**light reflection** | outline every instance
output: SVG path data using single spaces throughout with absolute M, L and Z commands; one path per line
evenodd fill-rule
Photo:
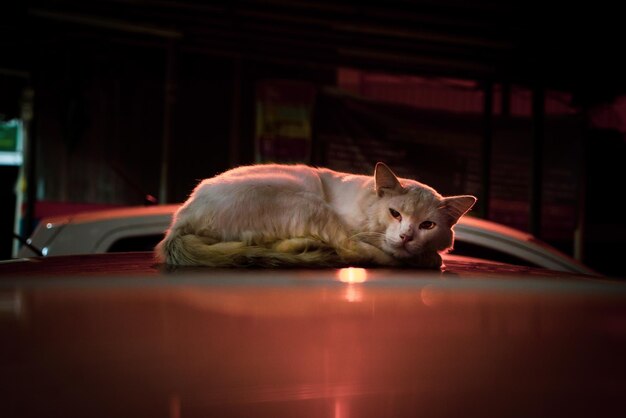
M 347 399 L 341 398 L 335 398 L 334 407 L 334 412 L 333 417 L 336 418 L 348 418 L 349 416 L 349 407 Z
M 0 292 L 0 319 L 4 317 L 20 318 L 24 314 L 23 298 L 22 293 L 18 291 L 13 292 Z
M 361 302 L 363 299 L 363 295 L 362 290 L 358 287 L 352 284 L 349 284 L 346 290 L 344 297 L 348 302 Z
M 347 267 L 349 268 L 341 268 L 338 273 L 339 280 L 345 283 L 364 283 L 367 279 L 367 269 L 361 268 Z
M 441 291 L 432 285 L 426 285 L 423 289 L 422 287 L 420 294 L 423 304 L 428 307 L 433 307 L 437 306 L 441 304 L 443 295 L 442 295 Z
M 367 280 L 367 270 L 363 268 L 358 268 L 351 267 L 339 269 L 337 275 L 340 281 L 348 285 L 345 292 L 344 298 L 349 302 L 359 302 L 363 300 L 363 293 L 361 288 L 359 285 Z
M 169 399 L 169 418 L 180 418 L 181 416 L 181 401 L 180 396 L 176 394 L 172 394 Z

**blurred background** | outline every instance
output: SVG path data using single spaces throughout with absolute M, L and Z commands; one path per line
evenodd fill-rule
M 434 0 L 377 2 L 309 0 L 282 1 L 33 0 L 2 5 L 0 18 L 0 258 L 10 258 L 17 244 L 12 231 L 27 237 L 41 217 L 109 207 L 184 201 L 199 179 L 209 177 L 237 165 L 259 162 L 299 162 L 370 174 L 376 161 L 385 161 L 399 176 L 415 178 L 447 194 L 471 193 L 480 198 L 472 214 L 530 232 L 603 273 L 624 276 L 626 269 L 620 259 L 626 248 L 626 229 L 621 213 L 626 151 L 626 80 L 619 12 L 600 3 L 556 8 L 525 2 Z

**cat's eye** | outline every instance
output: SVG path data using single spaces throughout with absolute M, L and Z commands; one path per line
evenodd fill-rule
M 434 228 L 436 224 L 434 222 L 430 221 L 424 221 L 419 225 L 419 229 L 422 229 L 429 230 Z
M 389 211 L 391 215 L 391 216 L 398 220 L 401 220 L 402 218 L 400 213 L 394 209 L 390 208 L 389 207 Z

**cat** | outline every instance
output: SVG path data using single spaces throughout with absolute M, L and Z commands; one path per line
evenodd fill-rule
M 452 248 L 454 236 L 453 226 L 476 203 L 476 197 L 469 195 L 444 197 L 432 188 L 415 180 L 399 178 L 383 162 L 375 165 L 374 176 L 358 175 L 301 165 L 262 164 L 238 167 L 200 182 L 188 199 L 177 211 L 164 238 L 154 249 L 159 262 L 172 265 L 198 265 L 218 267 L 247 266 L 341 266 L 350 265 L 411 266 L 440 269 L 442 262 L 441 253 Z

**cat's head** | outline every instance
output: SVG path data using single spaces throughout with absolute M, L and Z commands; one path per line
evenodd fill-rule
M 382 249 L 400 259 L 409 259 L 428 252 L 441 252 L 451 247 L 454 239 L 453 227 L 463 215 L 471 209 L 477 200 L 474 196 L 466 195 L 444 197 L 430 187 L 416 181 L 398 178 L 385 164 L 378 162 L 374 173 L 375 191 L 378 197 L 378 203 L 376 207 L 376 216 L 377 220 L 384 230 L 384 238 L 382 244 Z

